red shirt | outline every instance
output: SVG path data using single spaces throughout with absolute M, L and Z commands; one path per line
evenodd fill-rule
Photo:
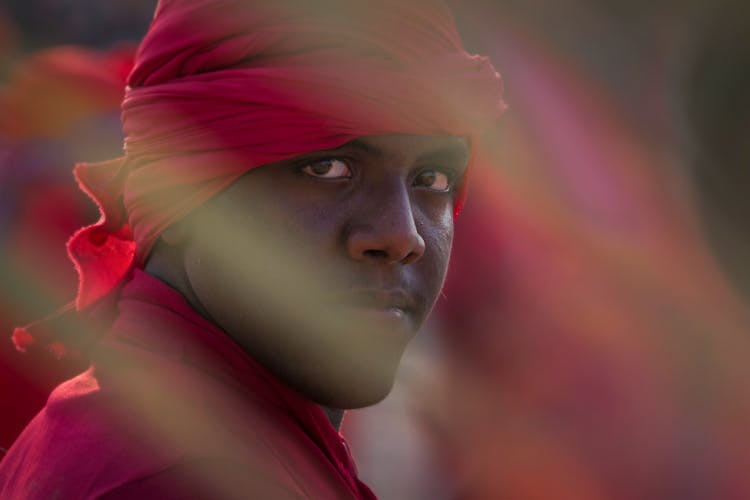
M 0 497 L 5 499 L 90 498 L 266 498 L 376 498 L 356 476 L 356 469 L 345 442 L 318 406 L 290 389 L 263 368 L 222 331 L 195 312 L 178 292 L 143 271 L 136 271 L 120 292 L 113 321 L 105 338 L 97 346 L 90 369 L 55 389 L 47 404 L 24 431 L 0 465 Z

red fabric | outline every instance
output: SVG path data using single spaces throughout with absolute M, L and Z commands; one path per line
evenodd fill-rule
M 80 184 L 99 205 L 103 216 L 99 223 L 77 232 L 68 245 L 80 275 L 78 309 L 87 307 L 112 290 L 134 263 L 140 266 L 161 232 L 254 167 L 317 150 L 334 148 L 360 136 L 393 133 L 460 135 L 476 140 L 480 131 L 497 118 L 503 108 L 501 79 L 486 59 L 464 52 L 447 8 L 438 0 L 407 2 L 393 0 L 304 2 L 295 0 L 269 3 L 234 0 L 161 0 L 149 31 L 140 46 L 122 109 L 127 156 L 100 164 L 80 164 L 75 171 Z
M 145 272 L 137 271 L 121 290 L 114 315 L 100 307 L 95 320 L 112 324 L 93 357 L 92 369 L 55 389 L 44 409 L 26 429 L 0 465 L 0 497 L 5 499 L 88 498 L 133 498 L 128 494 L 137 492 L 140 498 L 154 498 L 160 492 L 191 491 L 191 498 L 244 498 L 257 492 L 283 494 L 282 498 L 375 498 L 371 491 L 357 479 L 356 468 L 342 437 L 331 425 L 321 408 L 289 389 L 253 360 L 223 332 L 197 314 L 175 290 Z
M 96 212 L 81 194 L 69 172 L 71 168 L 80 158 L 98 159 L 111 157 L 121 151 L 122 143 L 118 115 L 127 76 L 132 64 L 135 47 L 101 51 L 81 47 L 65 46 L 45 49 L 30 55 L 14 65 L 0 89 L 0 274 L 3 278 L 0 282 L 0 448 L 8 448 L 35 414 L 43 407 L 51 390 L 60 383 L 85 369 L 87 363 L 70 355 L 58 363 L 50 359 L 50 352 L 60 343 L 46 343 L 38 330 L 36 346 L 26 342 L 27 352 L 23 355 L 15 350 L 9 338 L 14 326 L 45 314 L 56 305 L 72 299 L 76 291 L 76 275 L 63 247 L 75 229 L 96 219 Z

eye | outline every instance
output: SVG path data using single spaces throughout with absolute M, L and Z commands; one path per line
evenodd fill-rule
M 422 172 L 415 178 L 414 183 L 415 186 L 427 188 L 434 191 L 441 192 L 449 192 L 452 187 L 452 178 L 447 174 L 437 170 L 427 170 Z
M 305 173 L 316 178 L 329 179 L 336 179 L 351 178 L 352 172 L 349 166 L 345 161 L 338 159 L 323 159 L 325 160 L 314 161 L 303 166 L 301 170 Z

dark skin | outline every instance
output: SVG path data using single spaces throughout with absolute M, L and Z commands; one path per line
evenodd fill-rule
M 466 139 L 449 136 L 386 135 L 363 137 L 331 151 L 320 151 L 253 169 L 180 223 L 166 230 L 149 258 L 145 269 L 181 292 L 196 310 L 226 331 L 257 360 L 293 388 L 324 407 L 334 425 L 338 426 L 344 409 L 372 405 L 389 394 L 403 350 L 425 320 L 440 293 L 448 263 L 453 233 L 453 203 L 468 161 L 469 151 Z

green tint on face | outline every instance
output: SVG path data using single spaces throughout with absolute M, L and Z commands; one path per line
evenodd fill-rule
M 468 157 L 467 142 L 455 137 L 390 135 L 360 138 L 332 151 L 319 151 L 252 170 L 188 218 L 182 257 L 187 284 L 182 291 L 197 309 L 225 330 L 252 355 L 291 386 L 318 403 L 337 408 L 351 408 L 373 404 L 388 394 L 403 350 L 424 321 L 440 292 L 449 257 L 453 230 L 453 188 L 463 177 Z

